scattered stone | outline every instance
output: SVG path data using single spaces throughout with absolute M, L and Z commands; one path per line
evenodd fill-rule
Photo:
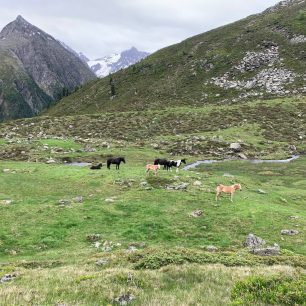
M 106 197 L 105 202 L 110 203 L 112 203 L 116 201 L 112 198 L 107 198 Z
M 203 215 L 203 211 L 201 210 L 195 210 L 197 211 L 193 211 L 190 215 L 191 216 L 197 218 Z
M 262 256 L 275 256 L 280 255 L 280 246 L 278 244 L 274 244 L 274 246 L 267 247 L 263 248 L 254 248 L 250 250 L 250 254 L 251 253 L 255 255 Z
M 230 145 L 230 149 L 236 152 L 240 152 L 241 150 L 241 144 L 239 143 L 231 143 Z
M 10 282 L 11 281 L 15 278 L 16 278 L 16 275 L 14 274 L 8 274 L 4 275 L 0 280 L 0 283 Z
M 218 248 L 212 245 L 208 246 L 207 245 L 206 250 L 209 252 L 217 252 L 218 250 Z
M 193 182 L 193 186 L 199 187 L 202 186 L 202 182 L 197 180 L 198 181 Z
M 3 173 L 10 173 L 12 171 L 9 169 L 3 169 Z
M 130 247 L 143 248 L 147 245 L 146 244 L 145 242 L 132 242 L 134 243 L 130 243 L 129 246 Z
M 87 235 L 86 239 L 89 241 L 90 241 L 94 242 L 99 240 L 101 239 L 101 235 L 99 234 L 89 234 L 91 235 Z
M 78 196 L 74 198 L 73 201 L 77 203 L 83 203 L 83 196 Z
M 166 185 L 166 187 L 164 187 L 168 190 L 187 190 L 187 188 L 189 185 L 189 183 L 179 183 L 181 184 L 173 185 Z
M 244 160 L 247 160 L 248 159 L 246 155 L 242 153 L 238 153 L 238 155 L 237 153 L 238 157 Z
M 56 162 L 53 158 L 49 158 L 46 162 L 48 164 L 56 163 Z
M 71 201 L 66 199 L 60 199 L 58 202 L 59 205 L 64 206 L 72 204 L 71 203 Z
M 267 194 L 267 192 L 262 189 L 258 189 L 257 192 L 260 194 Z
M 9 199 L 5 200 L 3 200 L 0 202 L 4 205 L 9 205 L 13 203 L 13 200 Z
M 94 243 L 94 247 L 98 249 L 101 245 L 102 244 L 98 241 L 97 241 Z
M 144 181 L 145 182 L 140 182 L 140 186 L 143 187 L 147 186 L 148 184 L 148 182 Z
M 134 252 L 138 251 L 137 247 L 136 247 L 132 245 L 130 245 L 127 250 L 127 252 L 133 253 Z
M 135 296 L 133 294 L 129 293 L 125 294 L 124 294 L 114 299 L 114 302 L 120 305 L 127 305 L 132 302 L 135 298 Z
M 300 218 L 297 216 L 290 216 L 289 219 L 292 220 L 296 220 Z
M 286 235 L 291 236 L 298 235 L 299 233 L 299 231 L 290 229 L 291 230 L 284 229 L 286 230 L 282 230 L 281 233 L 282 235 Z
M 243 245 L 246 247 L 254 247 L 261 246 L 266 244 L 265 240 L 261 239 L 263 238 L 258 237 L 253 234 L 249 234 L 246 239 L 246 240 Z
M 233 175 L 229 173 L 224 173 L 224 175 L 222 176 L 230 178 L 234 178 L 234 175 Z
M 94 263 L 98 266 L 102 266 L 107 264 L 108 263 L 108 259 L 100 259 L 98 260 Z

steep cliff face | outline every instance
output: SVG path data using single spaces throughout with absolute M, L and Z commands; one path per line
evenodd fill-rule
M 64 91 L 71 92 L 77 87 L 84 84 L 89 81 L 95 79 L 95 75 L 85 63 L 77 56 L 62 46 L 62 44 L 48 34 L 36 27 L 32 25 L 19 15 L 16 20 L 4 27 L 0 34 L 0 120 L 15 118 L 27 117 L 35 115 L 56 100 Z

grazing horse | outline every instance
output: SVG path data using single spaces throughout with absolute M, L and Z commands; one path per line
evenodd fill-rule
M 112 164 L 116 164 L 116 169 L 120 170 L 119 169 L 119 167 L 121 162 L 125 163 L 125 161 L 124 157 L 120 157 L 116 158 L 109 158 L 107 161 L 107 168 L 110 169 L 110 165 Z
M 146 167 L 146 172 L 148 175 L 150 170 L 151 170 L 155 172 L 155 175 L 157 175 L 157 171 L 160 169 L 160 165 L 159 164 L 157 165 L 147 164 Z
M 169 161 L 165 159 L 155 159 L 154 164 L 155 165 L 160 165 L 164 166 L 164 170 L 166 170 L 166 169 L 168 170 Z
M 225 186 L 221 184 L 217 186 L 216 191 L 216 202 L 220 196 L 222 192 L 225 193 L 230 193 L 231 195 L 230 199 L 232 203 L 233 201 L 233 196 L 236 190 L 242 190 L 241 184 L 236 184 L 229 186 Z
M 170 169 L 172 172 L 172 167 L 176 167 L 176 172 L 180 171 L 179 170 L 179 166 L 180 168 L 181 164 L 186 164 L 186 159 L 180 159 L 182 160 L 178 160 L 174 161 L 175 160 L 170 160 L 168 165 L 167 166 L 168 171 Z
M 101 169 L 102 165 L 102 163 L 97 164 L 99 165 L 93 165 L 89 168 L 93 170 Z

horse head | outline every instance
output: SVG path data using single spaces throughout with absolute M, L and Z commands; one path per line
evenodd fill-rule
M 123 163 L 127 163 L 125 161 L 125 159 L 126 158 L 122 157 L 120 159 Z
M 181 159 L 181 162 L 185 164 L 186 164 L 186 159 Z

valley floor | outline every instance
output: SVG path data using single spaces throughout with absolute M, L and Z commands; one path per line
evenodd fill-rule
M 159 153 L 149 147 L 98 148 L 94 153 L 81 151 L 82 145 L 71 140 L 50 139 L 33 142 L 39 152 L 38 156 L 59 161 L 72 156 L 74 161 L 100 161 L 104 163 L 108 156 L 125 156 L 127 163 L 122 165 L 119 171 L 103 168 L 94 172 L 87 167 L 72 166 L 62 163 L 49 164 L 21 161 L 2 161 L 0 165 L 0 211 L 1 215 L 0 232 L 0 277 L 9 274 L 14 275 L 11 281 L 0 284 L 0 305 L 120 305 L 119 297 L 136 305 L 301 305 L 305 304 L 305 287 L 306 249 L 305 239 L 306 221 L 305 156 L 288 164 L 252 164 L 246 161 L 232 161 L 202 166 L 191 171 L 169 172 L 160 170 L 157 177 L 145 175 L 145 165 L 159 156 L 169 157 L 164 153 Z M 242 244 L 250 232 L 266 240 L 267 245 L 280 244 L 282 255 L 262 257 L 253 255 Z M 226 184 L 242 183 L 242 191 L 235 194 L 233 204 L 226 195 L 219 202 L 215 202 L 215 188 L 218 183 Z M 282 229 L 293 229 L 299 232 L 296 236 L 281 235 Z M 199 209 L 204 213 L 197 219 L 190 214 Z M 196 157 L 188 156 L 188 162 L 196 161 Z

